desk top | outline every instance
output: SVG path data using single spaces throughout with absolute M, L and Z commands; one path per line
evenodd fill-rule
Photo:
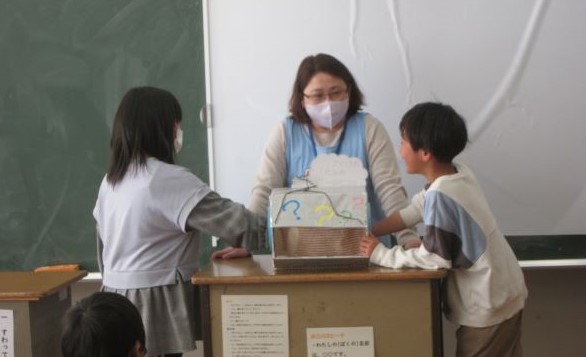
M 218 259 L 210 261 L 210 265 L 203 270 L 195 274 L 191 279 L 193 284 L 198 285 L 254 284 L 279 283 L 318 282 L 375 281 L 420 280 L 440 279 L 446 276 L 447 272 L 442 270 L 401 269 L 397 270 L 376 266 L 371 266 L 367 269 L 361 270 L 336 271 L 288 272 L 274 271 L 272 256 L 264 254 L 246 258 L 226 259 Z
M 77 271 L 73 272 L 0 272 L 0 301 L 15 300 L 22 300 L 35 301 L 46 297 L 80 279 L 87 275 L 87 271 Z

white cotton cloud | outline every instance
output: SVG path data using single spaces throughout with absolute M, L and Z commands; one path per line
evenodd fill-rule
M 307 179 L 318 187 L 362 186 L 363 188 L 366 184 L 366 178 L 369 176 L 367 170 L 362 166 L 362 162 L 357 158 L 349 157 L 345 155 L 327 154 L 317 155 L 317 158 L 312 162 Z

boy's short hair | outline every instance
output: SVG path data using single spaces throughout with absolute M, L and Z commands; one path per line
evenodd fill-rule
M 67 311 L 63 321 L 63 332 L 61 342 L 62 353 L 64 357 L 129 357 L 138 340 L 143 346 L 145 346 L 145 332 L 143 322 L 138 310 L 128 299 L 121 295 L 108 292 L 97 292 L 81 300 Z
M 425 102 L 416 105 L 404 114 L 399 126 L 401 137 L 408 141 L 414 151 L 421 149 L 428 151 L 432 154 L 437 161 L 444 163 L 450 163 L 455 156 L 462 152 L 468 141 L 468 136 L 465 121 L 451 106 L 439 103 Z

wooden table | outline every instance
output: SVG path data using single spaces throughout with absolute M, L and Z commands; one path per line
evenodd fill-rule
M 289 345 L 291 357 L 307 357 L 306 329 L 324 327 L 349 327 L 372 326 L 374 330 L 375 356 L 429 356 L 438 357 L 443 355 L 440 301 L 440 280 L 446 276 L 445 270 L 434 271 L 410 269 L 396 270 L 373 266 L 365 270 L 330 272 L 276 272 L 272 265 L 272 255 L 258 255 L 251 258 L 212 261 L 208 267 L 192 276 L 192 283 L 201 286 L 204 351 L 206 357 L 223 357 L 221 295 L 286 295 L 288 299 Z
M 41 273 L 25 272 L 0 272 L 0 310 L 13 310 L 14 326 L 14 350 L 15 356 L 22 357 L 61 356 L 60 340 L 61 336 L 61 324 L 64 314 L 71 304 L 70 285 L 88 275 L 84 270 L 74 272 L 45 272 Z

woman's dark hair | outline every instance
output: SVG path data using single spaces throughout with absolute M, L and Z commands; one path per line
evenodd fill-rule
M 62 353 L 64 357 L 129 357 L 138 340 L 143 346 L 145 346 L 145 332 L 142 319 L 138 310 L 128 299 L 121 295 L 107 292 L 97 292 L 81 300 L 67 311 L 63 321 L 63 330 L 61 342 Z
M 110 184 L 115 185 L 123 179 L 128 170 L 130 164 L 135 161 L 140 165 L 145 165 L 147 157 L 153 157 L 161 161 L 172 164 L 174 163 L 174 144 L 175 124 L 183 119 L 180 105 L 176 98 L 168 91 L 152 87 L 137 87 L 129 90 L 124 96 L 119 106 L 114 119 L 110 144 L 111 148 L 107 171 L 107 179 Z
M 327 54 L 320 53 L 320 54 L 308 56 L 304 58 L 299 66 L 293 88 L 291 97 L 289 103 L 289 110 L 292 115 L 294 120 L 304 123 L 310 123 L 311 121 L 303 106 L 304 95 L 303 91 L 315 74 L 322 72 L 333 76 L 343 80 L 348 88 L 349 100 L 349 107 L 347 113 L 347 117 L 351 117 L 362 107 L 364 100 L 363 95 L 352 75 L 346 66 L 334 57 Z
M 402 137 L 409 141 L 411 146 L 414 151 L 421 149 L 428 151 L 440 162 L 445 163 L 450 163 L 459 153 L 463 151 L 468 141 L 468 136 L 465 121 L 451 106 L 438 103 L 427 102 L 418 104 L 405 113 L 399 125 L 400 132 Z

